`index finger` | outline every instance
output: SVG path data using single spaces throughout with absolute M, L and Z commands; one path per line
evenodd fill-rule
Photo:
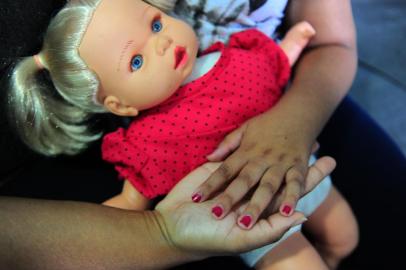
M 220 167 L 215 170 L 205 182 L 198 187 L 192 195 L 192 200 L 195 202 L 201 202 L 205 200 L 210 197 L 222 188 L 228 183 L 235 178 L 241 169 L 246 163 L 246 161 L 241 159 L 241 155 L 236 155 L 238 151 L 234 153 L 222 163 Z
M 183 201 L 189 201 L 190 199 L 189 195 L 211 175 L 221 164 L 221 162 L 209 162 L 202 165 L 195 169 L 187 175 L 173 187 L 169 193 L 165 197 L 164 201 L 170 204 Z
M 304 187 L 303 194 L 300 196 L 302 197 L 311 191 L 326 177 L 335 169 L 336 163 L 334 159 L 328 156 L 324 156 L 316 160 L 315 163 L 310 166 L 307 174 L 304 181 Z M 286 192 L 286 188 L 284 190 L 276 195 L 264 214 L 265 216 L 269 216 L 271 214 L 278 212 L 281 205 Z

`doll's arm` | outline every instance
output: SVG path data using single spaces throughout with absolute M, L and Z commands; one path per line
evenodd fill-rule
M 121 193 L 111 198 L 103 203 L 103 205 L 111 206 L 112 207 L 130 210 L 145 210 L 149 208 L 150 204 L 150 200 L 135 189 L 128 180 L 125 180 L 123 187 L 123 189 Z
M 311 24 L 305 21 L 303 21 L 296 24 L 290 29 L 285 36 L 281 41 L 279 45 L 288 57 L 290 66 L 293 66 L 299 57 L 301 53 L 312 37 L 316 34 L 315 29 L 311 25 Z

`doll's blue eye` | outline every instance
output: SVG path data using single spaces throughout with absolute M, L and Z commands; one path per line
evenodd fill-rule
M 151 27 L 153 32 L 160 32 L 162 29 L 162 24 L 160 20 L 161 19 L 156 19 L 154 20 L 153 21 Z
M 131 61 L 131 67 L 132 71 L 135 71 L 141 68 L 143 64 L 143 57 L 141 55 L 137 55 L 133 57 Z

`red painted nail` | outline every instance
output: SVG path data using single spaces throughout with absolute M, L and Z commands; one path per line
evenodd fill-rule
M 202 198 L 202 196 L 198 193 L 194 194 L 192 197 L 192 201 L 196 203 L 200 202 Z
M 243 216 L 240 220 L 240 223 L 246 227 L 247 229 L 251 223 L 252 219 L 251 216 L 247 215 Z
M 285 205 L 282 210 L 282 212 L 286 214 L 287 215 L 289 215 L 291 213 L 292 209 L 292 207 L 287 205 Z
M 218 206 L 216 206 L 212 208 L 212 213 L 218 218 L 223 214 L 223 210 L 222 207 Z

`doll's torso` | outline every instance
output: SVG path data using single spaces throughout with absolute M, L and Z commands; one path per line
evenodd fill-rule
M 235 34 L 230 40 L 229 46 L 217 43 L 208 49 L 207 53 L 214 51 L 221 51 L 221 57 L 212 69 L 203 76 L 179 88 L 175 94 L 159 106 L 144 112 L 134 120 L 126 130 L 121 128 L 114 132 L 107 134 L 104 138 L 102 148 L 103 158 L 114 164 L 121 177 L 127 179 L 145 196 L 150 198 L 167 193 L 176 183 L 192 170 L 206 161 L 205 156 L 212 152 L 226 135 L 247 120 L 267 110 L 274 105 L 282 94 L 282 88 L 286 83 L 290 74 L 290 69 L 286 57 L 273 41 L 254 29 Z

